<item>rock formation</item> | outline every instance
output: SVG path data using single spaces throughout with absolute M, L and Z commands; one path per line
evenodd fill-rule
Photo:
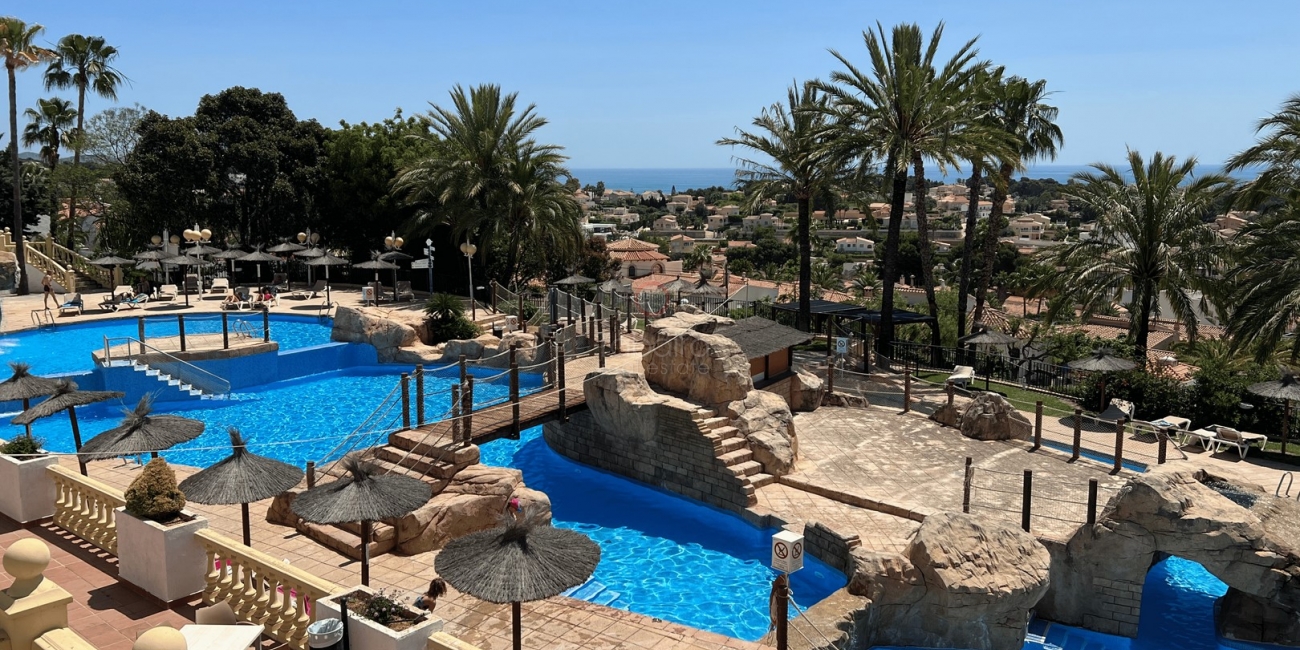
M 774 476 L 782 476 L 792 472 L 797 453 L 797 443 L 792 414 L 785 400 L 778 395 L 760 390 L 751 390 L 744 399 L 731 402 L 726 407 L 725 415 L 747 440 L 755 460 L 763 464 L 766 472 Z
M 1300 506 L 1295 501 L 1277 498 L 1251 485 L 1234 481 L 1208 470 L 1188 470 L 1182 465 L 1163 465 L 1133 478 L 1111 499 L 1095 526 L 1082 526 L 1068 542 L 1048 545 L 1052 555 L 1052 587 L 1037 608 L 1043 617 L 1112 634 L 1135 636 L 1146 574 L 1160 553 L 1197 561 L 1231 588 L 1221 607 L 1226 632 L 1244 640 L 1300 646 Z
M 797 369 L 794 376 L 791 380 L 790 401 L 790 408 L 795 411 L 814 411 L 822 405 L 825 394 L 825 383 L 822 378 Z
M 1014 527 L 981 523 L 971 516 L 957 513 L 942 513 L 929 516 L 901 555 L 853 549 L 855 567 L 847 592 L 871 600 L 864 614 L 855 617 L 854 647 L 885 645 L 1002 650 L 1022 647 L 1031 609 L 1047 590 L 1050 559 L 1047 550 L 1032 536 Z
M 753 388 L 748 361 L 738 345 L 729 339 L 712 333 L 718 324 L 732 321 L 713 316 L 679 313 L 674 316 L 660 319 L 649 324 L 645 331 L 645 351 L 642 362 L 645 375 L 650 384 L 684 396 L 693 401 L 715 407 L 743 398 Z
M 369 343 L 376 348 L 379 360 L 383 362 L 422 363 L 431 363 L 441 358 L 441 350 L 436 346 L 426 345 L 427 333 L 423 312 L 406 309 L 389 309 L 374 307 L 364 307 L 354 308 L 339 306 L 336 310 L 331 337 L 333 341 Z
M 1029 439 L 1033 432 L 1033 425 L 1008 401 L 1000 395 L 992 392 L 978 392 L 971 399 L 955 397 L 952 407 L 945 404 L 937 409 L 930 417 L 940 424 L 957 428 L 967 437 L 979 440 Z
M 696 411 L 696 406 L 684 400 L 652 391 L 644 376 L 625 370 L 613 369 L 590 376 L 584 385 L 587 406 L 597 426 L 604 430 L 645 443 L 654 442 L 659 425 L 659 413 L 665 408 L 690 413 Z

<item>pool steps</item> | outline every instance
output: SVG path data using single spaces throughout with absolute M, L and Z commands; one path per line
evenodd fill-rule
M 697 413 L 697 424 L 703 433 L 713 444 L 715 456 L 736 476 L 746 482 L 746 492 L 753 506 L 756 501 L 755 493 L 756 489 L 776 482 L 775 477 L 764 472 L 764 467 L 757 461 L 753 460 L 753 454 L 746 439 L 734 425 L 732 427 L 730 418 L 719 416 L 714 412 L 706 409 L 700 409 Z
M 618 607 L 617 602 L 622 593 L 610 589 L 593 577 L 584 583 L 560 593 L 564 596 L 609 607 Z M 625 609 L 627 607 L 619 607 Z
M 165 384 L 176 388 L 183 393 L 202 399 L 219 399 L 225 396 L 211 394 L 164 373 L 160 370 L 134 360 L 130 360 L 129 364 L 136 372 L 143 372 L 145 376 L 152 377 Z

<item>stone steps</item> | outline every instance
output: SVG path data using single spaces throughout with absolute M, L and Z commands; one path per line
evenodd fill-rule
M 362 559 L 361 542 L 359 532 L 359 524 L 355 524 L 357 532 L 352 532 L 341 527 L 315 524 L 300 521 L 296 527 L 303 535 L 322 545 L 350 558 L 356 560 Z M 393 527 L 377 522 L 373 526 L 373 536 L 369 546 L 369 554 L 372 559 L 394 549 L 396 536 Z M 382 540 L 379 539 L 380 529 L 387 529 Z
M 751 460 L 753 456 L 752 451 L 747 447 L 740 447 L 719 455 L 716 457 L 729 467 L 733 467 Z
M 425 456 L 388 446 L 384 446 L 377 449 L 375 455 L 377 459 L 386 463 L 409 469 L 423 476 L 441 479 L 450 479 L 459 469 L 456 465 L 440 460 L 435 456 Z
M 725 454 L 743 448 L 747 448 L 748 444 L 744 438 L 738 437 L 733 437 L 714 442 L 715 453 L 720 454 Z
M 726 425 L 729 421 L 729 419 L 724 417 L 711 417 L 699 421 L 700 425 L 708 429 L 713 430 Z
M 728 467 L 732 472 L 738 476 L 751 476 L 760 473 L 763 468 L 760 462 L 749 460 Z
M 757 489 L 776 482 L 776 477 L 765 473 L 758 473 L 748 476 L 750 485 Z

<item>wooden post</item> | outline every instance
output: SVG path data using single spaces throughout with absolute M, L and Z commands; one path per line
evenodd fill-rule
M 632 317 L 633 313 L 632 306 L 632 296 L 630 292 L 626 297 L 626 311 L 628 315 L 627 328 L 626 330 L 628 334 L 632 333 L 634 317 Z
M 1025 469 L 1024 473 L 1022 495 L 1022 529 L 1026 532 L 1030 532 L 1032 493 L 1032 486 L 1033 474 L 1032 470 Z
M 140 316 L 142 317 L 138 317 L 138 340 L 142 343 L 144 343 L 146 338 L 145 331 L 145 324 L 144 317 Z
M 186 351 L 186 335 L 184 319 L 184 314 L 178 314 L 179 343 L 181 352 Z
M 1284 458 L 1287 452 L 1287 447 L 1289 435 L 1289 426 L 1291 419 L 1291 401 L 1287 399 L 1284 406 L 1284 417 L 1282 429 L 1282 435 L 1281 452 Z
M 425 393 L 424 389 L 425 379 L 425 372 L 422 364 L 417 364 L 415 368 L 416 390 L 416 420 L 417 426 L 422 426 L 425 422 Z
M 952 380 L 948 380 L 945 385 L 947 400 L 947 405 L 950 409 L 952 407 L 954 402 L 955 392 L 954 384 Z
M 905 374 L 904 398 L 903 413 L 907 413 L 910 412 L 911 379 L 910 368 L 905 366 L 904 374 Z
M 243 544 L 251 548 L 251 540 L 250 519 L 249 504 L 245 502 L 240 504 L 241 508 L 241 512 Z
M 72 431 L 79 469 L 81 476 L 88 476 L 85 457 L 80 454 L 82 444 L 75 407 L 70 406 L 68 410 L 71 428 Z M 30 429 L 26 433 L 30 438 Z
M 315 463 L 314 461 L 307 461 L 306 466 L 306 477 L 308 490 L 315 487 L 316 480 Z
M 1123 443 L 1125 427 L 1125 423 L 1121 420 L 1116 422 L 1116 434 L 1115 441 L 1113 474 L 1117 474 L 1122 470 L 1123 450 Z
M 1042 400 L 1036 401 L 1035 416 L 1034 445 L 1031 450 L 1036 450 L 1042 447 L 1043 417 L 1043 410 L 1044 406 Z
M 371 537 L 371 521 L 361 521 L 361 549 L 362 553 L 361 582 L 363 586 L 369 586 L 369 561 L 370 557 L 369 544 Z
M 497 290 L 498 286 L 495 280 L 490 283 L 490 303 L 493 312 L 498 312 L 498 299 Z
M 865 319 L 860 319 L 860 331 L 862 340 L 863 352 L 863 358 L 862 373 L 870 373 L 870 359 L 872 352 L 871 346 L 867 334 L 867 323 Z
M 605 349 L 603 344 L 598 338 L 597 341 L 598 368 L 605 368 Z
M 224 310 L 221 315 L 222 321 L 223 349 L 229 349 L 229 330 L 228 315 Z
M 527 332 L 527 320 L 524 315 L 523 308 L 524 301 L 523 300 L 522 290 L 517 295 L 517 318 L 521 333 Z
M 563 345 L 558 345 L 557 366 L 558 409 L 561 422 L 567 422 L 568 418 L 566 408 L 566 384 L 565 367 L 566 363 Z
M 451 387 L 451 408 L 450 410 L 452 422 L 451 426 L 452 440 L 455 445 L 461 443 L 461 424 L 460 420 L 461 402 L 461 384 L 453 384 Z
M 596 330 L 596 334 L 595 338 L 598 350 L 598 368 L 605 368 L 605 348 L 603 340 L 604 338 L 604 319 L 602 315 L 598 315 L 593 319 Z M 596 310 L 599 314 L 601 310 L 600 302 L 596 304 Z
M 1074 412 L 1074 421 L 1073 438 L 1071 462 L 1079 460 L 1081 452 L 1081 426 L 1082 410 L 1077 407 Z
M 789 598 L 788 581 L 788 575 L 780 572 L 775 579 L 773 586 L 774 598 L 776 642 L 777 650 L 788 650 L 788 602 Z
M 269 307 L 262 305 L 263 327 L 264 332 L 263 337 L 264 342 L 270 342 L 269 311 Z
M 557 356 L 556 358 L 557 345 L 552 337 L 546 342 L 549 356 L 547 367 L 547 380 L 553 390 L 558 386 L 557 367 Z
M 827 362 L 828 362 L 827 377 L 827 394 L 834 394 L 834 374 L 835 366 L 833 357 L 828 357 Z
M 474 377 L 469 375 L 466 379 L 465 388 L 461 395 L 463 403 L 462 409 L 464 426 L 463 427 L 464 440 L 467 444 L 472 442 L 472 416 L 474 408 Z
M 965 465 L 963 491 L 963 513 L 969 514 L 970 510 L 971 494 L 973 479 L 973 458 L 968 456 L 965 460 Z
M 1098 495 L 1098 480 L 1095 478 L 1089 478 L 1087 509 L 1087 524 L 1091 526 L 1095 524 L 1096 522 Z
M 461 384 L 464 384 L 468 376 L 467 367 L 467 356 L 462 353 L 459 357 L 458 361 L 459 369 L 459 379 Z
M 1158 434 L 1158 464 L 1164 464 L 1167 459 L 1167 449 L 1168 437 L 1165 431 L 1161 430 Z
M 512 631 L 512 646 L 513 650 L 522 650 L 522 631 L 521 608 L 521 602 L 515 601 L 511 603 Z
M 410 387 L 410 375 L 407 373 L 401 373 L 400 377 L 403 429 L 411 429 Z
M 520 416 L 519 369 L 517 359 L 517 354 L 518 342 L 511 344 L 508 352 L 509 370 L 509 398 L 512 405 L 512 429 L 514 439 L 518 439 L 520 432 Z

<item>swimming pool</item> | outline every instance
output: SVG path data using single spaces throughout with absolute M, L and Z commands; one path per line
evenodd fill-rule
M 33 373 L 45 375 L 90 371 L 94 368 L 90 352 L 103 348 L 105 337 L 138 337 L 138 317 L 125 317 L 56 325 L 52 328 L 0 335 L 0 362 L 23 361 L 31 365 Z M 299 349 L 330 342 L 332 320 L 319 317 L 271 314 L 271 340 L 278 341 L 281 350 Z M 185 314 L 186 334 L 221 333 L 221 314 L 196 314 Z M 161 316 L 145 316 L 146 338 L 179 335 L 179 325 L 175 315 Z M 241 320 L 260 332 L 263 318 L 258 313 L 233 312 L 228 315 L 229 325 L 233 330 Z

